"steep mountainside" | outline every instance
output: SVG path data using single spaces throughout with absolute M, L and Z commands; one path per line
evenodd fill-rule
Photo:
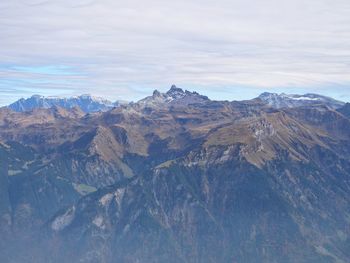
M 0 108 L 0 157 L 2 162 L 0 195 L 3 201 L 0 206 L 1 232 L 4 237 L 0 242 L 0 262 L 105 262 L 240 262 L 350 262 L 350 120 L 341 108 L 337 111 L 324 104 L 311 104 L 282 108 L 271 107 L 260 99 L 239 102 L 213 101 L 195 92 L 184 91 L 174 86 L 166 93 L 158 92 L 136 103 L 121 106 L 108 111 L 85 115 L 76 109 L 68 110 L 57 107 L 50 109 L 39 109 L 22 113 Z
M 346 103 L 343 107 L 339 108 L 338 111 L 339 112 L 346 116 L 350 118 L 350 103 Z

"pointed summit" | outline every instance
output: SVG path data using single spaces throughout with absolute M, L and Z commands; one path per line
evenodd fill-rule
M 180 92 L 184 93 L 184 91 L 180 88 L 179 88 L 175 85 L 173 84 L 168 92 Z
M 153 97 L 160 97 L 161 95 L 161 94 L 158 90 L 154 90 L 153 93 Z
M 185 92 L 180 88 L 179 89 L 176 85 L 172 85 L 170 89 L 166 94 L 171 97 L 175 99 L 184 97 L 185 96 Z

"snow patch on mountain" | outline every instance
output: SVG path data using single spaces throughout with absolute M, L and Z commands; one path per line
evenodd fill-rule
M 60 231 L 64 229 L 66 227 L 70 225 L 73 220 L 75 216 L 75 208 L 73 205 L 73 207 L 67 210 L 63 215 L 59 216 L 52 222 L 51 227 L 54 231 Z
M 280 93 L 282 94 L 264 92 L 258 98 L 260 99 L 269 105 L 275 108 L 288 108 L 321 104 L 325 105 L 331 108 L 336 109 L 342 107 L 345 103 L 322 95 L 314 94 L 310 94 L 312 93 L 302 95 L 294 94 L 290 94 Z
M 13 110 L 19 112 L 29 111 L 38 108 L 49 108 L 57 106 L 67 109 L 71 109 L 77 107 L 86 113 L 102 111 L 106 111 L 113 108 L 126 103 L 121 101 L 112 102 L 108 100 L 98 97 L 92 96 L 88 94 L 84 94 L 80 96 L 70 97 L 69 98 L 52 96 L 46 97 L 39 95 L 33 95 L 32 97 L 24 99 L 23 98 L 9 105 L 8 108 Z

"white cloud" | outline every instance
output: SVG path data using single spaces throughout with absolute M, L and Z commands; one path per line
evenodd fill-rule
M 242 89 L 249 96 L 265 90 L 301 90 L 326 93 L 337 97 L 344 96 L 350 99 L 350 89 L 345 87 L 350 83 L 350 2 L 346 0 L 221 0 L 213 1 L 183 0 L 173 1 L 147 0 L 141 1 L 99 0 L 61 1 L 27 0 L 6 0 L 0 2 L 0 94 L 14 97 L 31 93 L 68 94 L 90 93 L 106 96 L 112 99 L 138 99 L 156 88 L 165 90 L 172 82 L 185 87 L 194 87 L 219 99 L 224 90 L 225 98 L 242 97 Z M 51 74 L 14 70 L 13 67 L 22 68 L 68 67 L 74 74 Z

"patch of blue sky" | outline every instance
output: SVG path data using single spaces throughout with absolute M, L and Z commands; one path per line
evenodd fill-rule
M 2 78 L 0 81 L 0 85 L 7 85 L 11 86 L 20 84 L 21 85 L 43 85 L 47 84 L 54 85 L 70 85 L 71 81 L 67 79 L 60 79 L 54 78 L 56 79 L 40 78 L 30 78 L 22 76 L 23 77 L 16 77 L 18 78 L 13 77 L 7 78 Z
M 72 89 L 69 84 L 67 80 L 60 80 L 56 79 L 52 80 L 44 79 L 30 79 L 21 77 L 23 78 L 16 78 L 18 79 L 10 78 L 0 79 L 0 106 L 8 104 L 18 99 L 32 96 L 33 94 L 37 94 L 47 96 L 55 95 L 56 96 L 64 96 L 72 94 Z
M 30 96 L 34 94 L 38 94 L 47 96 L 56 95 L 60 95 L 71 94 L 72 90 L 69 88 L 59 87 L 55 88 L 49 87 L 43 87 L 22 85 L 18 83 L 14 86 L 9 87 L 8 85 L 4 85 L 0 82 L 0 96 L 4 96 L 8 94 L 20 95 L 25 96 Z
M 75 69 L 69 66 L 59 65 L 55 65 L 35 66 L 28 66 L 8 65 L 4 65 L 0 68 L 7 70 L 14 71 L 20 73 L 38 74 L 45 75 L 61 75 L 59 76 L 75 75 L 79 73 L 74 70 Z

